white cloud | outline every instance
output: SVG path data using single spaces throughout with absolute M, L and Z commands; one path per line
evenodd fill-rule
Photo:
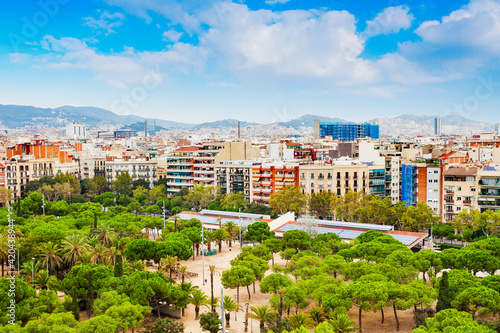
M 145 19 L 148 24 L 152 22 L 153 19 L 149 12 L 157 13 L 170 20 L 173 25 L 180 24 L 187 33 L 192 34 L 201 31 L 200 23 L 197 17 L 198 12 L 210 7 L 216 0 L 140 0 L 103 0 L 111 6 L 119 6 L 129 13 L 138 17 Z
M 270 5 L 283 4 L 288 2 L 292 0 L 265 0 L 265 3 Z
M 363 34 L 368 37 L 372 37 L 378 35 L 396 33 L 403 29 L 407 29 L 411 27 L 411 24 L 415 17 L 409 12 L 410 8 L 406 6 L 401 5 L 394 7 L 387 7 L 372 20 L 366 22 L 367 26 Z
M 130 84 L 142 84 L 146 78 L 151 77 L 152 71 L 160 79 L 166 76 L 169 70 L 191 71 L 198 70 L 196 61 L 203 62 L 203 55 L 199 49 L 187 44 L 177 43 L 170 48 L 159 52 L 139 52 L 129 47 L 125 47 L 123 52 L 107 55 L 101 54 L 84 42 L 75 38 L 67 37 L 57 39 L 47 34 L 39 44 L 48 52 L 38 56 L 16 53 L 9 55 L 11 62 L 25 62 L 37 67 L 64 70 L 86 70 L 95 74 L 96 78 L 122 89 L 127 89 Z
M 179 40 L 182 35 L 182 33 L 175 30 L 176 29 L 173 29 L 163 32 L 162 37 L 163 37 L 163 41 L 172 42 L 178 42 Z
M 429 21 L 423 22 L 415 32 L 422 38 L 423 42 L 443 46 L 456 46 L 476 49 L 477 53 L 484 52 L 488 52 L 489 54 L 500 55 L 500 5 L 499 1 L 485 0 L 472 0 L 468 5 L 461 9 L 453 12 L 448 16 L 442 18 L 441 22 L 437 21 Z
M 83 25 L 89 26 L 95 31 L 99 32 L 104 31 L 106 37 L 112 33 L 117 33 L 113 29 L 122 25 L 125 17 L 122 13 L 116 13 L 110 14 L 107 10 L 101 13 L 99 20 L 92 17 L 83 18 L 84 22 Z
M 231 3 L 220 3 L 198 16 L 200 20 L 210 26 L 208 32 L 199 36 L 200 45 L 207 49 L 218 67 L 233 73 L 268 78 L 277 77 L 298 77 L 324 80 L 336 85 L 347 85 L 375 80 L 377 74 L 368 61 L 358 58 L 364 47 L 364 41 L 356 32 L 356 18 L 346 11 L 295 10 L 276 12 L 268 10 L 250 11 L 247 6 Z

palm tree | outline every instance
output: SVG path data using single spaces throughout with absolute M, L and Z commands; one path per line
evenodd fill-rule
M 54 276 L 49 276 L 48 272 L 45 270 L 40 270 L 37 275 L 34 282 L 36 287 L 43 290 L 52 289 L 50 290 L 55 290 L 59 289 L 60 281 Z
M 49 268 L 48 274 L 50 275 L 53 270 L 54 270 L 55 266 L 59 266 L 62 262 L 62 260 L 59 254 L 61 250 L 57 244 L 55 244 L 51 241 L 50 241 L 45 244 L 42 245 L 42 249 L 41 250 L 43 254 L 42 255 L 43 257 L 41 265 L 44 267 L 48 264 Z
M 68 265 L 73 266 L 77 262 L 81 260 L 83 255 L 88 249 L 88 245 L 86 242 L 85 237 L 82 237 L 77 234 L 73 234 L 66 237 L 62 243 L 63 247 L 63 258 Z
M 331 327 L 332 325 L 333 332 L 338 333 L 347 333 L 356 331 L 359 327 L 352 326 L 356 323 L 352 319 L 351 321 L 348 315 L 344 313 L 345 314 L 341 314 L 337 315 L 336 319 L 330 321 Z
M 110 226 L 103 223 L 102 223 L 96 228 L 98 229 L 93 230 L 92 235 L 96 237 L 104 246 L 109 247 L 113 242 L 114 237 L 115 235 L 114 230 Z
M 210 278 L 211 282 L 211 311 L 213 312 L 215 311 L 214 304 L 214 294 L 213 285 L 214 275 L 220 275 L 220 272 L 217 270 L 215 265 L 209 265 Z
M 221 252 L 222 248 L 222 241 L 228 239 L 229 237 L 229 236 L 228 232 L 223 229 L 218 229 L 213 232 L 212 237 L 217 243 L 218 241 L 219 252 Z
M 176 256 L 172 256 L 168 255 L 164 258 L 162 258 L 160 263 L 164 268 L 169 270 L 169 280 L 171 285 L 173 280 L 172 277 L 173 270 L 177 268 L 180 264 L 178 259 Z
M 97 245 L 90 247 L 90 251 L 89 253 L 91 257 L 90 262 L 92 263 L 101 264 L 105 265 L 107 260 L 106 260 L 109 256 L 109 249 L 105 247 L 105 246 L 101 244 L 97 244 Z
M 303 326 L 306 328 L 310 328 L 314 327 L 314 322 L 308 314 L 302 313 L 296 313 L 298 314 L 291 315 L 287 317 L 287 320 L 290 325 L 292 329 L 298 329 Z
M 179 274 L 181 278 L 181 289 L 184 290 L 185 279 L 190 277 L 189 276 L 187 270 L 187 266 L 183 265 L 180 265 L 179 270 Z
M 246 318 L 258 320 L 260 324 L 260 333 L 264 332 L 264 327 L 265 329 L 264 323 L 266 319 L 270 318 L 270 316 L 274 313 L 269 306 L 270 305 L 262 305 L 258 306 L 253 306 L 249 309 L 252 311 L 246 314 Z
M 204 306 L 208 308 L 209 308 L 210 301 L 209 300 L 207 295 L 199 289 L 194 289 L 191 293 L 190 297 L 188 299 L 189 303 L 195 306 L 195 320 L 198 320 L 199 316 L 200 307 Z
M 36 278 L 41 266 L 40 262 L 36 262 L 32 263 L 31 261 L 28 261 L 24 262 L 20 270 L 21 271 L 20 273 L 24 274 L 24 281 L 27 283 L 31 283 L 32 279 Z
M 227 311 L 225 315 L 227 327 L 230 327 L 230 316 L 231 312 L 242 309 L 235 300 L 233 300 L 230 296 L 226 295 L 224 297 L 224 309 L 227 310 Z
M 228 233 L 229 237 L 228 239 L 229 243 L 229 247 L 232 247 L 232 242 L 236 236 L 237 226 L 233 221 L 227 221 L 224 225 L 224 230 Z
M 122 260 L 124 257 L 124 252 L 127 245 L 130 240 L 128 237 L 124 237 L 122 238 L 116 238 L 114 244 L 114 245 L 118 251 L 119 251 L 122 256 Z
M 320 324 L 321 322 L 325 321 L 326 317 L 326 313 L 324 311 L 321 307 L 313 307 L 308 311 L 310 316 L 313 321 L 315 325 L 313 326 L 316 326 Z

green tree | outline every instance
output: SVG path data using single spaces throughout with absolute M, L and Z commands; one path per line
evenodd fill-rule
M 122 172 L 117 176 L 116 180 L 112 182 L 111 186 L 114 192 L 115 192 L 120 195 L 131 195 L 132 191 L 132 178 L 129 174 L 128 172 Z
M 244 193 L 227 193 L 223 195 L 221 202 L 221 207 L 223 210 L 238 211 L 241 207 L 241 209 L 245 207 L 247 203 L 243 194 Z
M 424 281 L 426 281 L 425 277 L 426 273 L 431 277 L 436 275 L 442 268 L 442 262 L 440 258 L 439 254 L 432 250 L 422 250 L 413 255 L 411 264 L 419 271 L 423 274 Z
M 264 332 L 265 324 L 264 324 L 267 319 L 269 319 L 273 312 L 268 305 L 261 305 L 259 306 L 254 306 L 250 307 L 250 312 L 247 313 L 246 318 L 250 319 L 254 319 L 258 321 L 259 321 L 260 331 L 262 333 Z
M 219 318 L 218 314 L 215 312 L 210 312 L 202 314 L 201 313 L 200 320 L 200 327 L 201 327 L 203 331 L 208 331 L 211 333 L 217 333 L 219 330 L 219 326 L 221 325 L 221 321 Z
M 500 312 L 500 294 L 495 290 L 482 286 L 476 287 L 469 288 L 463 291 L 452 301 L 451 305 L 458 310 L 465 310 L 471 313 L 474 319 L 476 314 L 483 315 L 494 314 Z
M 453 294 L 449 286 L 448 273 L 447 271 L 444 271 L 440 280 L 439 279 L 438 292 L 438 301 L 436 307 L 436 312 L 438 312 L 447 309 L 452 308 L 451 303 L 453 300 Z
M 100 316 L 93 317 L 88 320 L 82 321 L 80 324 L 78 332 L 81 333 L 101 333 L 116 332 L 120 326 L 120 323 L 116 319 L 111 317 L 107 315 L 98 315 Z
M 56 266 L 58 266 L 62 264 L 62 260 L 60 256 L 59 255 L 61 251 L 61 250 L 58 245 L 53 243 L 54 242 L 49 241 L 48 243 L 42 245 L 41 252 L 42 250 L 42 259 L 43 257 L 41 264 L 42 266 L 46 266 L 46 264 L 49 268 L 49 273 L 53 272 Z
M 151 307 L 147 306 L 143 306 L 138 304 L 133 304 L 127 301 L 121 304 L 112 306 L 106 310 L 105 314 L 114 319 L 118 321 L 119 325 L 118 326 L 125 332 L 129 329 L 131 329 L 133 333 L 135 328 L 140 327 L 143 321 L 144 321 L 145 315 L 151 311 Z
M 271 231 L 268 223 L 266 222 L 262 222 L 258 221 L 260 222 L 255 222 L 251 224 L 247 227 L 247 230 L 244 236 L 246 238 L 245 239 L 249 240 L 253 243 L 264 243 L 262 242 L 268 239 L 275 238 L 275 234 L 274 231 Z
M 346 333 L 353 332 L 359 328 L 354 326 L 356 322 L 351 320 L 350 319 L 347 313 L 340 313 L 342 314 L 337 314 L 337 315 L 332 321 L 331 319 L 331 324 L 332 332 L 337 333 Z
M 436 313 L 435 317 L 427 318 L 426 321 L 426 326 L 421 326 L 413 330 L 412 333 L 430 333 L 451 332 L 464 333 L 468 332 L 481 333 L 495 333 L 495 331 L 485 326 L 480 325 L 474 321 L 471 315 L 465 312 L 454 309 L 447 309 Z
M 154 325 L 146 330 L 145 333 L 184 333 L 185 325 L 181 322 L 177 322 L 169 318 L 164 318 L 166 319 L 161 319 L 156 321 Z
M 12 319 L 9 315 L 11 310 L 7 308 L 11 306 L 10 302 L 11 298 L 15 300 L 15 317 L 16 323 L 24 323 L 29 319 L 30 315 L 31 306 L 34 300 L 35 290 L 19 279 L 13 280 L 13 278 L 0 278 L 0 325 L 7 325 L 8 321 Z M 12 282 L 15 282 L 15 294 L 13 298 L 9 295 Z
M 106 311 L 108 309 L 115 305 L 119 305 L 129 301 L 130 300 L 128 296 L 124 294 L 119 294 L 114 290 L 112 291 L 104 292 L 100 294 L 99 298 L 96 299 L 94 305 L 94 313 L 98 315 L 104 314 Z
M 283 246 L 286 248 L 292 248 L 298 251 L 310 249 L 312 241 L 312 237 L 306 232 L 302 230 L 291 230 L 283 233 Z
M 307 200 L 305 195 L 301 191 L 299 187 L 291 186 L 287 186 L 280 190 L 279 192 L 271 194 L 269 202 L 269 207 L 273 209 L 273 213 L 282 214 L 289 212 L 293 212 L 298 215 L 304 208 L 307 204 Z
M 31 320 L 27 323 L 25 327 L 25 331 L 29 333 L 62 332 L 73 333 L 77 333 L 78 322 L 73 316 L 70 312 L 62 312 L 60 313 L 42 314 L 42 316 L 36 319 Z
M 210 301 L 207 295 L 199 289 L 194 289 L 194 291 L 193 289 L 189 298 L 189 303 L 192 304 L 195 308 L 195 320 L 199 320 L 199 312 L 201 307 L 204 306 L 210 309 L 209 304 L 210 306 Z
M 325 219 L 332 211 L 331 200 L 333 193 L 327 191 L 323 191 L 320 193 L 313 193 L 308 197 L 308 201 L 309 209 L 317 218 L 321 218 Z
M 274 273 L 267 276 L 262 280 L 259 286 L 262 293 L 268 293 L 277 294 L 279 297 L 279 303 L 278 312 L 280 317 L 282 316 L 283 308 L 283 301 L 284 291 L 287 287 L 291 286 L 293 282 L 288 276 Z
M 237 301 L 239 304 L 239 287 L 243 287 L 246 286 L 247 288 L 249 299 L 251 299 L 251 293 L 250 295 L 249 285 L 255 281 L 255 276 L 253 271 L 249 268 L 241 265 L 230 267 L 232 268 L 228 270 L 224 271 L 222 274 L 221 282 L 225 289 L 233 288 L 237 288 Z

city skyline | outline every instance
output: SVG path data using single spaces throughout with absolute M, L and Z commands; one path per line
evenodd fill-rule
M 21 5 L 9 3 L 0 23 L 5 32 L 0 39 L 0 66 L 2 73 L 2 104 L 28 104 L 43 107 L 55 107 L 63 105 L 85 105 L 105 108 L 117 113 L 185 122 L 198 122 L 229 118 L 267 123 L 289 120 L 309 113 L 358 121 L 410 113 L 426 115 L 445 115 L 453 113 L 481 121 L 498 122 L 495 105 L 499 102 L 498 48 L 500 1 L 481 1 L 435 2 L 361 1 L 354 4 L 344 1 L 323 2 L 283 1 L 251 1 L 240 3 L 216 1 L 202 2 L 195 1 L 179 2 L 112 0 L 87 2 L 55 0 Z

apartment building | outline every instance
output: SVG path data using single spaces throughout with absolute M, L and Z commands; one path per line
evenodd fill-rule
M 417 191 L 417 169 L 416 165 L 409 163 L 403 163 L 401 169 L 401 201 L 406 203 L 407 205 L 411 205 L 416 206 L 418 200 Z
M 55 176 L 55 165 L 56 159 L 48 159 L 42 158 L 40 159 L 34 158 L 28 160 L 30 173 L 29 178 L 30 181 L 34 180 L 38 180 L 43 177 L 51 177 Z
M 271 194 L 275 193 L 287 186 L 299 186 L 299 166 L 278 164 L 274 165 L 262 165 L 253 167 L 252 171 L 251 202 L 267 205 L 270 199 Z
M 345 195 L 349 189 L 355 192 L 363 191 L 369 194 L 369 167 L 365 164 L 348 164 L 344 165 L 328 164 L 309 164 L 309 165 L 299 165 L 300 183 L 301 190 L 304 194 L 319 193 L 326 191 L 331 192 L 339 196 Z
M 444 170 L 443 175 L 444 179 L 443 184 L 444 192 L 443 209 L 442 207 L 443 219 L 446 222 L 453 221 L 456 215 L 462 211 L 478 208 L 478 168 L 472 167 L 454 167 Z
M 249 141 L 239 141 L 233 142 L 227 141 L 229 142 L 223 142 L 223 148 L 219 149 L 219 153 L 215 159 L 215 164 L 226 161 L 246 161 L 255 159 L 260 157 L 260 149 L 252 147 L 252 143 Z
M 94 156 L 93 159 L 93 176 L 96 177 L 102 176 L 106 176 L 106 157 L 104 156 Z
M 148 182 L 151 189 L 157 180 L 157 168 L 156 161 L 150 160 L 147 158 L 143 158 L 131 159 L 126 156 L 122 158 L 115 158 L 110 156 L 106 158 L 105 168 L 106 170 L 106 179 L 110 187 L 111 183 L 117 179 L 118 175 L 126 172 L 132 177 L 132 181 L 142 179 Z
M 167 164 L 167 194 L 175 194 L 185 187 L 189 190 L 194 187 L 194 157 L 198 151 L 198 147 L 189 146 L 187 147 L 181 147 L 170 153 L 167 159 L 166 166 Z
M 400 176 L 401 172 L 401 161 L 400 156 L 385 156 L 385 192 L 386 190 L 385 196 L 391 198 L 391 202 L 394 204 L 401 200 L 401 190 L 400 192 L 401 184 L 401 180 Z
M 376 195 L 382 198 L 385 198 L 386 192 L 386 172 L 385 165 L 380 166 L 369 166 L 369 188 L 368 193 L 371 194 Z
M 497 168 L 493 167 L 485 167 L 484 170 L 479 171 L 478 174 L 479 179 L 478 183 L 479 187 L 478 196 L 478 207 L 480 210 L 482 212 L 489 209 L 496 211 L 500 211 L 500 170 L 497 171 Z
M 419 203 L 421 201 L 426 202 L 429 207 L 433 210 L 434 214 L 438 215 L 442 215 L 443 187 L 443 167 L 440 165 L 422 165 L 417 167 L 418 173 L 418 185 L 417 183 L 418 191 L 417 195 Z
M 3 187 L 4 187 L 13 191 L 12 196 L 12 201 L 16 200 L 16 199 L 21 197 L 25 192 L 25 188 L 26 184 L 30 181 L 29 177 L 30 175 L 28 162 L 23 160 L 18 160 L 12 159 L 9 161 L 4 161 L 0 171 L 0 176 L 3 176 L 3 179 L 0 179 L 0 184 L 3 183 Z
M 205 142 L 198 146 L 198 149 L 196 153 L 193 157 L 194 183 L 197 184 L 204 184 L 208 186 L 216 186 L 215 167 L 215 161 L 220 152 L 220 150 L 224 149 L 224 142 L 213 142 Z
M 221 187 L 221 194 L 230 193 L 242 193 L 247 201 L 251 203 L 251 190 L 253 186 L 252 173 L 253 166 L 258 165 L 258 162 L 246 161 L 227 161 L 215 165 L 216 184 Z

